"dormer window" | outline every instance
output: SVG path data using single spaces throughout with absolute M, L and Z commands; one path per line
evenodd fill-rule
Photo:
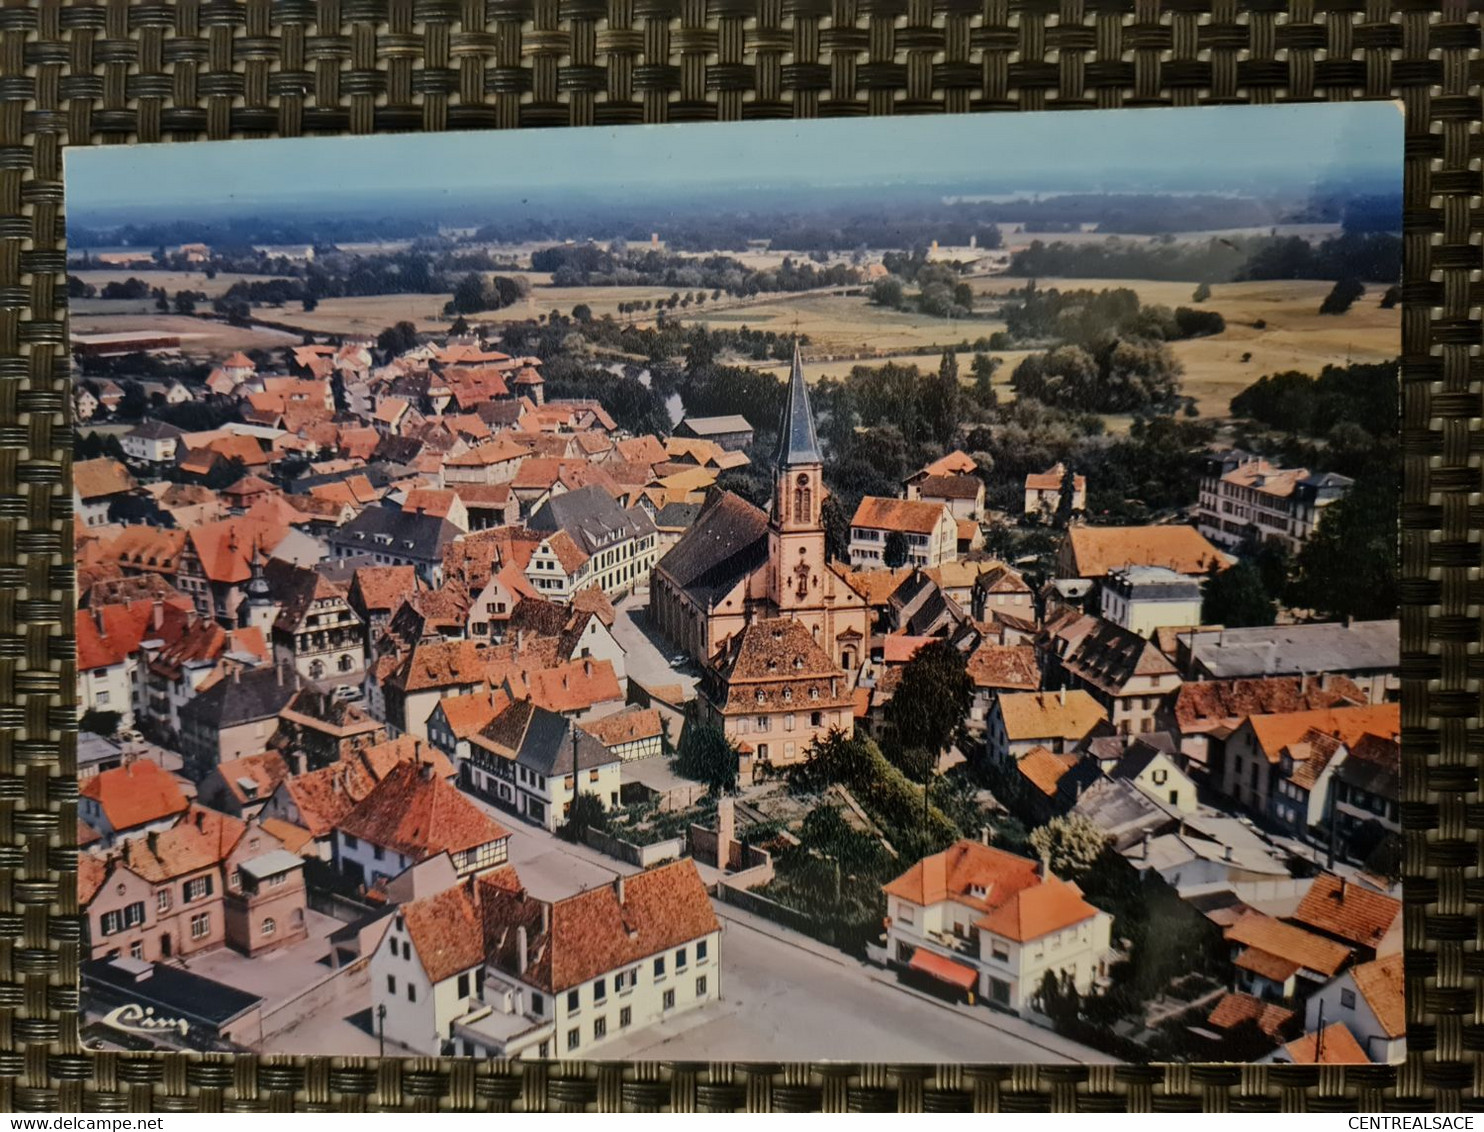
M 793 664 L 794 669 L 797 671 L 802 670 L 804 666 L 804 662 L 802 657 L 795 657 Z
M 792 702 L 792 689 L 785 689 L 783 693 L 783 698 L 784 702 Z
M 810 696 L 811 700 L 819 700 L 819 688 L 810 688 Z
M 764 691 L 760 689 L 756 693 L 756 697 L 757 703 L 762 704 L 765 702 L 766 697 Z

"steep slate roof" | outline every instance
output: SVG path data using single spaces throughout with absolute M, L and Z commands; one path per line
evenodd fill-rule
M 182 719 L 200 720 L 212 729 L 220 730 L 277 716 L 297 690 L 298 682 L 294 673 L 286 674 L 276 666 L 234 670 L 233 674 L 220 677 L 181 708 Z
M 807 386 L 803 375 L 800 351 L 796 341 L 784 410 L 779 429 L 779 444 L 774 464 L 781 469 L 823 463 L 821 455 Z
M 654 532 L 654 526 L 648 515 L 640 508 L 631 508 L 626 511 L 601 487 L 592 484 L 549 498 L 528 522 L 533 530 L 544 532 L 562 531 L 569 535 L 586 555 L 591 555 L 622 537 L 640 537 Z
M 116 768 L 100 772 L 83 783 L 80 790 L 82 796 L 98 802 L 111 827 L 119 832 L 185 812 L 188 802 L 175 777 L 153 762 L 137 760 Z
M 703 606 L 710 596 L 727 591 L 766 560 L 768 519 L 763 511 L 731 492 L 719 491 L 710 498 L 693 524 L 660 560 L 656 567 L 677 587 L 686 591 Z
M 459 538 L 463 532 L 443 518 L 428 514 L 408 513 L 394 507 L 369 506 L 353 520 L 329 536 L 332 543 L 361 548 L 373 553 L 382 548 L 387 552 L 432 560 L 439 559 L 445 547 Z
M 1053 647 L 1065 669 L 1085 683 L 1116 695 L 1135 677 L 1177 675 L 1177 669 L 1148 639 L 1105 619 L 1070 611 L 1046 625 L 1043 639 Z
M 567 718 L 525 700 L 516 700 L 496 715 L 477 735 L 471 736 L 472 743 L 547 777 L 573 773 L 573 723 Z M 582 727 L 576 727 L 577 759 L 583 769 L 588 769 L 612 763 L 614 758 L 602 743 Z
M 1353 882 L 1344 883 L 1336 875 L 1323 873 L 1316 878 L 1291 918 L 1300 925 L 1373 950 L 1380 944 L 1401 914 L 1401 901 Z
M 418 860 L 444 852 L 453 853 L 509 838 L 509 831 L 482 812 L 427 764 L 400 762 L 340 821 L 340 831 Z

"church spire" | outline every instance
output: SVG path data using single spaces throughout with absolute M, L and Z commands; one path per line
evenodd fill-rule
M 776 462 L 777 468 L 784 469 L 796 466 L 822 463 L 807 387 L 802 371 L 801 355 L 796 341 L 786 402 L 780 429 L 779 447 Z

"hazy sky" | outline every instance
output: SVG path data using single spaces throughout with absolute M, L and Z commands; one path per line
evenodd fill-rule
M 982 176 L 987 182 L 1048 189 L 1069 175 L 1085 188 L 1090 170 L 1116 181 L 1202 178 L 1212 188 L 1267 172 L 1330 180 L 1348 175 L 1400 175 L 1403 124 L 1400 108 L 1392 103 L 1354 102 L 1338 104 L 951 116 L 484 132 L 70 148 L 65 153 L 67 205 L 74 221 L 117 210 L 217 202 L 316 204 L 348 192 L 460 194 L 476 191 L 577 189 L 679 191 L 717 186 L 916 182 L 929 170 L 937 181 Z

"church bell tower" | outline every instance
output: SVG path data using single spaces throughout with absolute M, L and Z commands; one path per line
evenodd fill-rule
M 826 564 L 824 531 L 821 514 L 825 493 L 822 476 L 822 460 L 799 351 L 796 343 L 774 470 L 775 480 L 769 527 L 769 597 L 782 615 L 800 609 L 817 608 L 822 599 Z

